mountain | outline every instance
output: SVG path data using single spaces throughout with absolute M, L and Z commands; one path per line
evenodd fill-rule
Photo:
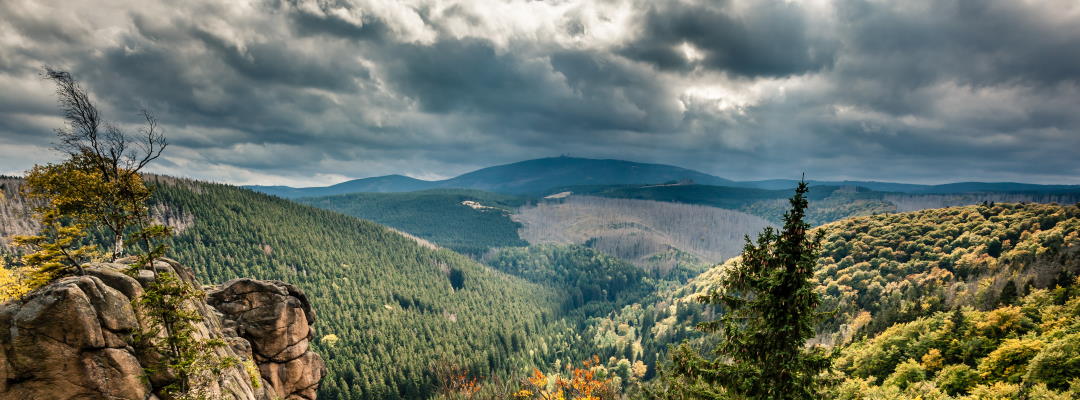
M 813 186 L 852 186 L 861 187 L 875 191 L 896 192 L 908 193 L 922 191 L 932 186 L 926 185 L 873 181 L 854 181 L 850 180 L 838 181 L 827 181 L 809 180 L 808 183 Z M 770 180 L 748 181 L 736 182 L 733 186 L 772 190 L 792 190 L 798 185 L 799 181 L 792 179 L 772 179 Z
M 426 189 L 434 186 L 432 182 L 417 179 L 401 175 L 389 175 L 376 177 L 352 180 L 325 187 L 294 188 L 287 186 L 248 186 L 247 188 L 261 192 L 287 198 L 323 196 L 365 192 L 377 193 L 394 192 L 406 192 Z
M 553 157 L 524 161 L 485 168 L 442 181 L 425 181 L 398 175 L 359 179 L 324 187 L 295 188 L 284 186 L 249 186 L 250 189 L 286 198 L 307 197 L 363 192 L 400 192 L 439 188 L 474 189 L 507 194 L 530 195 L 540 194 L 553 187 L 595 184 L 639 184 L 686 181 L 717 185 L 731 183 L 730 180 L 683 168 L 668 165 L 640 163 L 620 160 L 575 158 L 571 157 Z
M 652 276 L 604 251 L 618 252 L 621 246 L 546 245 L 497 249 L 484 258 L 494 269 L 447 249 L 433 248 L 376 223 L 232 186 L 160 177 L 152 178 L 154 217 L 176 229 L 168 253 L 214 283 L 241 277 L 288 281 L 304 291 L 320 318 L 310 346 L 325 359 L 328 370 L 318 397 L 341 399 L 409 399 L 434 397 L 448 373 L 487 377 L 483 387 L 510 387 L 527 372 L 598 356 L 607 371 L 640 371 L 641 380 L 622 380 L 627 384 L 644 384 L 664 361 L 667 346 L 685 340 L 703 342 L 694 325 L 716 315 L 694 299 L 724 283 L 728 260 L 684 283 Z M 991 199 L 1031 198 L 1027 193 L 926 194 L 886 193 L 852 187 L 815 187 L 810 193 L 813 218 L 823 221 L 854 215 L 816 228 L 823 240 L 816 276 L 826 318 L 813 342 L 836 346 L 839 355 L 833 367 L 844 374 L 843 390 L 878 394 L 848 398 L 901 398 L 909 390 L 992 398 L 995 390 L 1024 390 L 1027 384 L 1061 392 L 1076 377 L 1076 349 L 1080 344 L 1080 293 L 1072 283 L 1080 269 L 1080 207 L 1073 205 L 1008 203 Z M 593 186 L 594 195 L 637 196 L 663 201 L 653 214 L 633 214 L 637 220 L 610 221 L 560 217 L 557 224 L 586 223 L 581 232 L 629 230 L 632 237 L 650 233 L 680 243 L 701 238 L 675 235 L 667 224 L 694 225 L 685 218 L 706 219 L 704 208 L 723 218 L 728 210 L 673 204 L 678 201 L 743 202 L 745 211 L 728 216 L 776 215 L 785 201 L 769 191 L 741 191 L 722 186 L 672 184 Z M 513 196 L 462 190 L 437 190 L 428 192 L 376 194 L 357 197 L 355 203 L 375 203 L 384 215 L 394 216 L 394 202 L 413 202 L 406 210 L 430 204 L 437 210 L 484 211 L 504 219 L 504 209 L 568 205 L 596 210 L 647 209 L 642 199 L 602 198 L 595 204 L 578 204 L 580 193 L 536 202 Z M 9 234 L 34 228 L 25 222 L 26 206 L 18 196 L 18 179 L 1 180 L 0 231 Z M 902 207 L 976 200 L 987 204 L 899 213 Z M 746 223 L 710 224 L 698 231 L 701 235 L 749 229 Z M 441 211 L 410 222 L 439 224 Z M 672 213 L 668 207 L 691 207 L 689 214 Z M 1040 194 L 1061 203 L 1068 194 Z
M 941 194 L 977 193 L 982 192 L 1011 193 L 1018 192 L 1045 193 L 1080 192 L 1080 185 L 1050 185 L 1009 182 L 962 182 L 934 185 L 911 184 L 874 181 L 821 181 L 811 180 L 807 183 L 816 186 L 856 186 L 882 192 Z M 772 180 L 746 181 L 735 182 L 733 186 L 772 190 L 793 189 L 798 185 L 799 180 L 783 179 L 774 179 Z
M 507 194 L 526 195 L 552 194 L 552 189 L 569 186 L 650 184 L 665 185 L 693 183 L 703 185 L 766 190 L 791 190 L 798 184 L 798 180 L 780 179 L 749 181 L 735 181 L 676 166 L 609 159 L 595 159 L 568 157 L 563 156 L 530 160 L 484 168 L 445 180 L 427 181 L 400 175 L 391 175 L 351 180 L 330 186 L 297 188 L 286 186 L 247 186 L 253 190 L 286 198 L 325 196 L 365 192 L 383 193 L 388 192 L 404 192 L 440 188 L 473 189 Z M 839 187 L 854 186 L 882 192 L 941 194 L 991 192 L 1024 192 L 1041 193 L 1080 192 L 1080 185 L 1046 185 L 1005 182 L 964 182 L 936 185 L 927 185 L 872 181 L 811 181 L 810 185 Z
M 1049 185 L 1031 184 L 1011 182 L 960 182 L 948 184 L 935 185 L 916 191 L 923 193 L 933 193 L 937 194 L 958 193 L 1001 192 L 1007 193 L 1024 192 L 1041 192 L 1050 193 L 1073 192 L 1080 192 L 1080 185 Z
M 761 217 L 775 224 L 780 224 L 784 213 L 788 207 L 787 199 L 791 196 L 792 190 L 788 189 L 773 190 L 692 184 L 672 184 L 668 185 L 597 185 L 556 188 L 552 192 L 613 198 L 645 200 L 700 205 L 740 211 Z M 807 211 L 807 220 L 814 226 L 848 217 L 896 211 L 896 206 L 883 200 L 885 194 L 858 187 L 824 186 L 812 186 L 807 196 L 810 206 Z
M 692 181 L 704 184 L 724 184 L 732 181 L 696 171 L 668 165 L 640 163 L 620 160 L 575 158 L 569 157 L 554 157 L 526 161 L 486 168 L 465 174 L 440 183 L 444 187 L 456 187 L 477 189 L 504 193 L 523 194 L 540 194 L 553 187 L 595 184 L 641 184 L 686 181 Z

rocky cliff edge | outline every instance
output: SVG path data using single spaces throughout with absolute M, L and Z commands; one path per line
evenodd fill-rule
M 139 298 L 154 276 L 153 270 L 143 269 L 127 275 L 128 265 L 122 260 L 118 263 L 94 263 L 86 266 L 84 275 L 65 277 L 36 290 L 19 300 L 0 305 L 0 399 L 57 399 L 160 400 L 160 378 L 146 373 L 144 368 L 154 356 L 135 349 L 133 336 L 140 328 L 133 301 Z M 215 356 L 239 361 L 213 375 L 207 389 L 206 398 L 240 400 L 315 400 L 319 383 L 326 374 L 323 360 L 309 348 L 315 315 L 303 291 L 285 282 L 237 279 L 218 286 L 205 287 L 206 299 L 189 305 L 203 317 L 196 327 L 196 338 L 221 340 L 228 345 L 214 347 Z M 191 270 L 174 261 L 165 259 L 154 263 L 156 272 L 172 272 L 190 284 L 200 287 Z

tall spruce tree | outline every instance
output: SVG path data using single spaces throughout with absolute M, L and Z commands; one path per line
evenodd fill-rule
M 767 227 L 754 242 L 748 236 L 741 258 L 727 274 L 725 286 L 700 298 L 701 302 L 719 307 L 723 312 L 720 319 L 699 324 L 698 329 L 718 335 L 719 341 L 711 358 L 707 358 L 685 343 L 673 351 L 663 396 L 671 398 L 738 399 L 812 399 L 823 397 L 822 373 L 829 366 L 829 359 L 821 347 L 807 347 L 806 343 L 814 334 L 814 328 L 821 315 L 817 310 L 820 301 L 812 279 L 821 240 L 821 235 L 808 236 L 809 225 L 805 221 L 807 183 L 801 182 L 790 200 L 791 208 L 785 215 L 782 232 Z

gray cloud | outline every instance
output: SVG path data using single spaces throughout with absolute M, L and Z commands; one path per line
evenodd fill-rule
M 402 173 L 424 178 L 444 177 L 487 165 L 565 153 L 677 164 L 736 179 L 796 176 L 802 170 L 816 179 L 849 178 L 934 182 L 970 179 L 1080 183 L 1080 167 L 1072 154 L 1080 138 L 1080 7 L 1071 1 L 972 0 L 883 2 L 859 0 L 811 1 L 612 0 L 597 2 L 435 2 L 417 5 L 371 0 L 270 0 L 247 3 L 210 0 L 96 5 L 36 0 L 8 0 L 0 8 L 0 142 L 0 172 L 18 172 L 34 162 L 26 150 L 45 151 L 58 122 L 48 85 L 36 76 L 43 64 L 69 69 L 86 84 L 109 117 L 121 124 L 136 123 L 136 111 L 144 106 L 157 111 L 174 144 L 157 171 L 237 183 L 326 184 L 352 177 Z
M 831 65 L 837 49 L 837 43 L 825 37 L 818 37 L 821 32 L 814 29 L 808 15 L 797 4 L 778 1 L 751 2 L 744 7 L 738 7 L 730 1 L 706 2 L 658 2 L 651 6 L 641 19 L 642 33 L 620 51 L 631 58 L 652 63 L 663 69 L 689 70 L 698 65 L 744 77 L 783 76 L 818 71 Z M 701 53 L 701 61 L 688 59 L 683 48 L 684 44 Z

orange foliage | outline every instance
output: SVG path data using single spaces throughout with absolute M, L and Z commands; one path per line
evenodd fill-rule
M 610 379 L 599 379 L 596 375 L 595 367 L 601 366 L 598 357 L 594 356 L 591 360 L 582 361 L 582 367 L 578 368 L 568 365 L 565 378 L 558 374 L 547 376 L 538 369 L 534 369 L 533 374 L 523 382 L 523 387 L 514 395 L 515 399 L 530 400 L 604 400 L 614 398 L 615 392 Z
M 453 365 L 441 365 L 435 370 L 440 382 L 439 392 L 444 395 L 453 395 L 458 398 L 472 399 L 481 388 L 480 379 L 470 375 L 466 369 Z

